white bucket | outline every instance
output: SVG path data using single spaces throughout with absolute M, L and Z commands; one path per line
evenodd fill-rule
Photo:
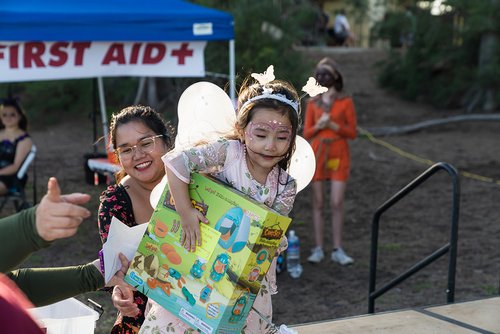
M 45 306 L 36 308 L 30 310 L 31 314 L 38 320 L 42 328 L 46 328 L 46 334 L 93 334 L 95 329 L 95 323 L 99 318 L 99 313 L 93 309 L 74 298 L 70 298 L 59 302 Z

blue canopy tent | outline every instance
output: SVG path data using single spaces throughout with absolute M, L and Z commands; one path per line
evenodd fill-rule
M 7 51 L 8 45 L 2 45 L 2 41 L 10 42 L 57 41 L 83 42 L 87 41 L 100 42 L 142 42 L 161 41 L 165 42 L 180 41 L 202 41 L 225 40 L 229 41 L 229 78 L 231 99 L 235 97 L 235 79 L 234 24 L 230 14 L 179 0 L 88 0 L 81 2 L 62 0 L 1 0 L 0 5 L 0 64 L 8 61 L 8 56 L 13 57 L 12 48 Z M 101 75 L 97 75 L 104 135 L 107 139 L 107 117 L 105 106 L 102 76 L 112 76 L 108 73 Z M 18 76 L 15 71 L 3 71 L 0 65 L 0 82 L 28 81 Z M 130 72 L 128 67 L 122 66 L 111 75 L 138 75 Z M 74 77 L 86 77 L 85 73 Z
M 232 16 L 226 13 L 179 0 L 144 0 L 140 1 L 126 0 L 87 0 L 83 2 L 76 2 L 60 0 L 48 0 L 44 1 L 34 0 L 1 0 L 0 5 L 0 40 L 22 41 L 27 40 L 70 40 L 85 41 L 89 40 L 110 41 L 179 41 L 202 40 L 230 40 L 234 38 Z M 211 23 L 213 28 L 211 34 L 198 35 L 193 31 L 193 26 L 199 23 Z

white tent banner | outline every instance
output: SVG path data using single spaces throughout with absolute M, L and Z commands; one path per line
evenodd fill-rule
M 0 82 L 7 82 L 102 77 L 113 76 L 142 76 L 165 77 L 201 77 L 205 76 L 204 55 L 205 41 L 179 42 L 78 42 L 74 41 L 62 42 L 43 42 L 39 41 L 25 42 L 0 42 Z

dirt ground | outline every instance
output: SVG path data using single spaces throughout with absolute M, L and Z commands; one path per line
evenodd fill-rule
M 275 323 L 295 324 L 365 314 L 367 305 L 372 215 L 380 205 L 430 166 L 408 157 L 407 153 L 436 162 L 445 162 L 454 166 L 460 172 L 470 172 L 499 181 L 500 177 L 499 123 L 489 122 L 463 122 L 439 126 L 409 134 L 379 138 L 399 149 L 391 150 L 362 136 L 351 142 L 352 158 L 352 174 L 348 184 L 345 207 L 346 215 L 344 238 L 344 249 L 356 260 L 352 266 L 342 267 L 327 260 L 317 266 L 305 262 L 313 243 L 311 212 L 311 191 L 307 188 L 298 195 L 292 214 L 294 227 L 301 240 L 301 250 L 304 273 L 300 279 L 294 281 L 285 273 L 278 275 L 279 293 L 273 299 Z M 81 226 L 77 237 L 57 242 L 50 248 L 33 255 L 25 265 L 36 266 L 70 265 L 94 260 L 100 245 L 96 225 L 98 197 L 105 185 L 93 186 L 85 183 L 83 155 L 92 151 L 92 129 L 90 120 L 83 118 L 62 120 L 60 125 L 48 128 L 34 127 L 32 134 L 39 149 L 37 162 L 38 198 L 44 193 L 48 176 L 57 176 L 65 193 L 77 191 L 92 193 L 93 199 L 88 206 L 95 215 Z M 442 170 L 384 214 L 381 219 L 377 281 L 380 286 L 448 242 L 450 233 L 452 191 L 451 178 Z M 460 174 L 461 191 L 455 301 L 466 301 L 498 294 L 500 274 L 499 266 L 500 252 L 500 183 L 479 181 Z M 352 93 L 357 110 L 359 127 L 367 129 L 383 126 L 406 125 L 429 119 L 461 114 L 460 110 L 448 111 L 436 110 L 428 106 L 403 101 L 377 87 L 373 64 L 385 56 L 382 51 L 330 49 L 326 51 L 308 51 L 314 60 L 327 53 L 340 63 L 348 91 Z M 376 311 L 382 311 L 446 303 L 448 255 L 446 255 L 377 300 Z M 97 323 L 96 333 L 108 333 L 114 314 L 107 293 L 98 292 L 80 296 L 81 301 L 90 298 L 104 305 L 105 313 Z M 331 250 L 330 224 L 326 224 L 325 242 L 328 255 Z M 330 217 L 327 209 L 324 217 Z

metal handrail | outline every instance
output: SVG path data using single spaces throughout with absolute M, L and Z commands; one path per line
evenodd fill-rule
M 372 223 L 371 253 L 370 264 L 369 290 L 368 301 L 368 313 L 374 313 L 375 299 L 439 258 L 449 251 L 448 285 L 447 292 L 447 302 L 450 303 L 454 302 L 457 247 L 460 188 L 458 173 L 454 167 L 447 163 L 439 162 L 432 166 L 394 195 L 377 209 L 374 215 Z M 378 240 L 379 222 L 381 215 L 405 196 L 433 175 L 440 170 L 444 170 L 451 176 L 453 189 L 450 241 L 446 244 L 380 288 L 375 291 L 376 279 Z

